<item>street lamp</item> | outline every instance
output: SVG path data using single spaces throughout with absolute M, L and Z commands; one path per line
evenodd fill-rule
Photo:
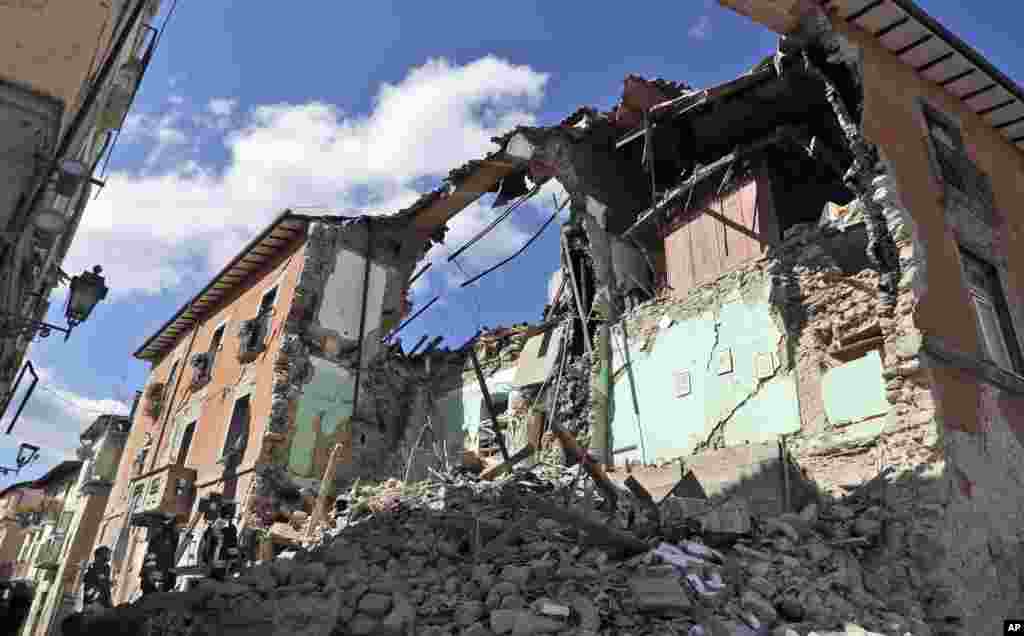
M 40 321 L 24 318 L 10 312 L 0 311 L 0 337 L 11 337 L 29 334 L 37 335 L 41 338 L 47 338 L 54 330 L 65 334 L 65 342 L 69 338 L 72 330 L 87 319 L 97 304 L 107 296 L 108 289 L 105 285 L 105 278 L 101 276 L 102 268 L 96 265 L 92 272 L 86 271 L 71 279 L 65 314 L 68 324 L 67 328 L 61 327 Z
M 16 459 L 17 465 L 19 470 L 25 467 L 38 459 L 40 455 L 40 447 L 26 443 L 22 443 L 19 447 L 18 453 Z
M 0 467 L 0 475 L 6 476 L 10 474 L 17 474 L 24 468 L 38 459 L 40 455 L 40 447 L 26 443 L 22 443 L 19 447 L 16 459 L 17 467 Z
M 70 283 L 70 291 L 65 312 L 69 327 L 67 334 L 70 335 L 70 330 L 87 319 L 97 304 L 107 296 L 108 289 L 105 285 L 105 279 L 101 276 L 102 268 L 97 264 L 92 272 L 86 271 L 72 279 Z

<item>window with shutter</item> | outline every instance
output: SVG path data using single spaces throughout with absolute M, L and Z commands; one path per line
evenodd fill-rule
M 993 266 L 961 248 L 961 259 L 963 266 L 965 280 L 977 318 L 977 329 L 984 356 L 1004 370 L 1020 373 L 1024 367 L 1021 354 L 1000 283 L 998 272 Z
M 960 128 L 954 121 L 924 104 L 923 109 L 928 129 L 929 149 L 932 155 L 937 175 L 944 184 L 960 195 L 966 207 L 987 222 L 991 222 L 994 216 L 995 200 L 988 175 L 981 171 L 968 155 Z

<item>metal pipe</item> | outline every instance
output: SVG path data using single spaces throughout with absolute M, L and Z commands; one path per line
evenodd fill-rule
M 581 323 L 584 344 L 587 354 L 592 355 L 593 352 L 590 340 L 588 322 L 583 310 L 582 302 L 579 296 L 580 292 L 574 268 L 568 248 L 568 244 L 563 233 L 561 237 L 561 245 L 563 253 L 563 257 L 566 262 L 566 267 L 569 271 L 570 278 L 572 286 L 572 295 Z
M 360 383 L 363 364 L 365 333 L 365 328 L 367 309 L 369 281 L 371 273 L 372 239 L 372 217 L 365 217 L 367 235 L 362 297 L 362 306 L 359 331 L 358 356 L 353 394 L 353 417 L 357 417 L 358 400 L 360 393 Z
M 646 457 L 645 434 L 640 419 L 640 412 L 635 380 L 629 348 L 629 338 L 625 317 L 619 323 L 621 327 L 623 336 L 623 351 L 624 361 L 630 386 L 634 413 L 639 431 L 641 448 L 642 461 L 646 464 Z
M 407 285 L 410 286 L 428 270 L 429 270 L 433 263 L 429 262 L 426 264 L 409 279 Z
M 495 433 L 495 437 L 504 462 L 508 462 L 510 458 L 505 441 L 503 432 L 499 427 L 499 423 L 490 392 L 486 384 L 475 349 L 475 343 L 471 343 L 469 349 L 469 353 L 474 370 L 477 379 L 482 393 L 485 406 L 492 423 L 492 427 Z
M 31 371 L 33 378 L 31 383 L 22 401 L 6 431 L 7 436 L 11 434 L 15 425 L 29 400 L 33 394 L 37 384 L 38 384 L 39 378 L 34 369 L 30 361 L 26 363 L 26 367 Z
M 592 409 L 596 414 L 594 421 L 591 447 L 597 460 L 606 466 L 612 463 L 609 451 L 610 424 L 609 419 L 611 403 L 611 348 L 610 327 L 607 320 L 600 325 L 598 336 L 597 362 L 598 366 L 596 380 L 591 389 Z

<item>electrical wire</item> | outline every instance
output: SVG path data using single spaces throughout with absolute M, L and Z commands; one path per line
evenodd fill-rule
M 50 387 L 44 386 L 39 386 L 38 389 L 45 391 L 53 395 L 68 405 L 81 412 L 91 414 L 101 415 L 108 414 L 110 410 L 88 408 L 75 403 L 66 397 L 59 391 Z
M 551 222 L 555 220 L 569 200 L 568 196 L 566 200 L 559 209 L 558 207 L 555 211 L 533 235 L 514 253 L 493 266 L 482 272 L 475 277 L 461 284 L 459 288 L 463 288 L 477 281 L 492 272 L 498 269 L 517 257 L 522 253 L 541 235 Z
M 513 203 L 492 222 L 449 256 L 448 260 L 452 261 L 480 240 L 490 232 L 524 202 L 531 198 L 539 191 L 543 184 L 535 184 L 533 188 Z
M 482 319 L 482 306 L 479 297 L 479 288 L 473 288 L 472 297 L 475 307 L 475 313 L 477 331 L 478 333 L 483 330 Z M 469 275 L 457 260 L 448 259 L 454 263 L 461 273 L 469 279 Z

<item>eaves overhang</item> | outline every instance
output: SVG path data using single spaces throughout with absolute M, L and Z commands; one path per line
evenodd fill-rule
M 977 115 L 1018 149 L 1024 150 L 1024 90 L 977 51 L 928 14 L 911 0 L 813 0 L 816 4 L 838 19 L 873 35 L 879 43 L 901 61 L 910 66 L 923 78 L 936 84 Z M 790 33 L 798 28 L 801 5 L 809 0 L 719 0 L 720 4 L 752 19 L 780 33 Z
M 249 279 L 253 273 L 263 268 L 285 249 L 293 244 L 305 232 L 307 222 L 314 216 L 297 213 L 290 209 L 281 213 L 258 235 L 253 239 L 199 292 L 186 303 L 133 353 L 134 357 L 144 360 L 152 360 L 174 347 L 183 335 L 199 324 L 204 316 Z

